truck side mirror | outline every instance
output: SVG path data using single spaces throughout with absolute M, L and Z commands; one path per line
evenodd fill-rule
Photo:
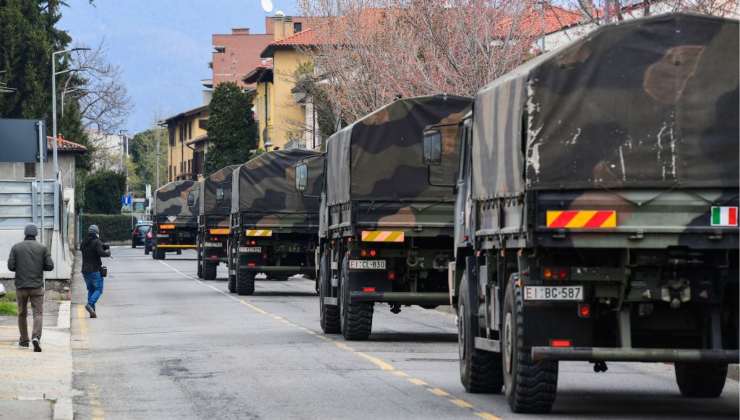
M 424 132 L 423 143 L 424 164 L 428 165 L 437 165 L 441 164 L 442 156 L 442 138 L 441 133 L 437 130 Z
M 307 184 L 308 172 L 308 168 L 306 164 L 302 163 L 295 167 L 295 186 L 297 190 L 302 192 L 306 190 Z
M 219 201 L 223 201 L 224 197 L 224 190 L 222 187 L 218 187 L 216 190 L 216 200 Z
M 191 207 L 195 204 L 195 193 L 192 191 L 188 193 L 187 200 L 187 204 L 190 208 Z

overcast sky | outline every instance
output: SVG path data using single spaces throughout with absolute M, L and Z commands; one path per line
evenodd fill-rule
M 264 18 L 267 14 L 262 9 L 258 0 L 96 0 L 93 7 L 87 0 L 68 0 L 70 7 L 64 8 L 60 28 L 70 32 L 74 45 L 96 46 L 102 42 L 106 46 L 108 61 L 121 67 L 123 80 L 134 106 L 126 126 L 130 135 L 151 127 L 155 119 L 169 116 L 202 104 L 202 87 L 199 80 L 212 78 L 207 65 L 211 58 L 211 33 L 229 33 L 232 27 L 249 27 L 252 33 L 264 33 Z M 288 15 L 296 14 L 295 0 L 272 0 L 274 11 L 281 10 Z

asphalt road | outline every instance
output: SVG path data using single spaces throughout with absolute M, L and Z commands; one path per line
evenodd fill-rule
M 165 261 L 154 261 L 140 249 L 114 248 L 104 295 L 98 306 L 99 319 L 88 319 L 80 303 L 84 303 L 84 284 L 76 283 L 73 311 L 74 386 L 80 393 L 75 399 L 75 419 L 411 419 L 536 418 L 511 414 L 502 395 L 475 395 L 465 393 L 459 381 L 455 320 L 452 315 L 434 310 L 406 307 L 399 316 L 391 314 L 386 306 L 376 306 L 372 336 L 368 342 L 345 342 L 339 335 L 323 336 L 318 323 L 318 304 L 311 281 L 296 278 L 288 281 L 258 281 L 255 296 L 241 297 L 227 293 L 225 281 L 197 281 L 194 253 L 168 254 Z M 588 363 L 560 363 L 559 394 L 550 418 L 587 419 L 646 418 L 738 418 L 738 383 L 729 379 L 722 398 L 715 400 L 689 400 L 679 396 L 671 366 L 663 364 L 610 364 L 608 373 L 595 374 Z M 219 267 L 219 277 L 225 277 L 226 269 Z

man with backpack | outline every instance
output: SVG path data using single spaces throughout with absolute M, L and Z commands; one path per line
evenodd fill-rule
M 83 261 L 81 270 L 88 290 L 88 299 L 85 308 L 88 312 L 91 318 L 97 318 L 96 308 L 96 304 L 103 292 L 104 275 L 101 257 L 110 257 L 111 255 L 108 244 L 107 246 L 99 239 L 99 229 L 97 225 L 90 225 L 87 236 L 81 244 L 80 248 L 82 253 Z

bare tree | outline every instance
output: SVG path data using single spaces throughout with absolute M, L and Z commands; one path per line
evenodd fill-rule
M 313 29 L 314 45 L 306 50 L 313 60 L 317 73 L 327 82 L 322 84 L 342 120 L 350 122 L 395 98 L 440 93 L 472 95 L 484 85 L 509 71 L 531 56 L 533 41 L 541 35 L 541 20 L 531 18 L 539 3 L 533 0 L 300 0 L 303 14 L 316 17 Z
M 642 17 L 654 14 L 677 12 L 691 12 L 728 17 L 739 17 L 738 0 L 566 0 L 565 5 L 581 11 L 587 23 L 598 25 L 604 23 Z
M 77 51 L 73 59 L 72 67 L 75 72 L 70 72 L 61 89 L 61 98 L 63 102 L 66 96 L 72 95 L 78 102 L 83 124 L 88 129 L 103 133 L 114 133 L 120 129 L 131 110 L 131 101 L 124 86 L 121 82 L 121 73 L 120 68 L 107 62 L 103 41 L 97 47 L 88 51 Z

